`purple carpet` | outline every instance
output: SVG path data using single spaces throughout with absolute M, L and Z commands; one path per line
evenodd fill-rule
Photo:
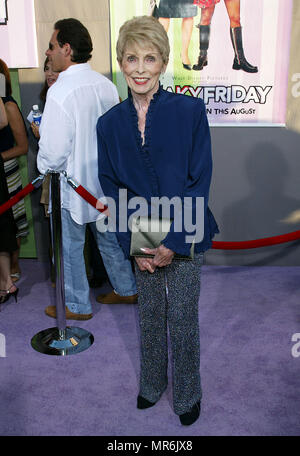
M 47 264 L 32 260 L 21 260 L 22 277 L 19 283 L 20 290 L 18 303 L 11 300 L 2 306 L 0 317 L 0 329 L 2 345 L 0 363 L 0 436 L 248 436 L 300 436 L 300 356 L 295 348 L 292 355 L 293 334 L 300 333 L 300 267 L 233 267 L 207 266 L 203 267 L 202 290 L 200 302 L 201 353 L 201 369 L 203 393 L 201 418 L 190 427 L 183 427 L 173 411 L 171 384 L 156 406 L 146 411 L 136 410 L 136 398 L 138 390 L 139 356 L 139 331 L 136 305 L 100 305 L 93 299 L 100 290 L 91 290 L 94 318 L 85 322 L 68 321 L 69 325 L 87 329 L 95 336 L 94 344 L 86 351 L 65 357 L 49 356 L 35 351 L 31 346 L 31 338 L 42 330 L 56 326 L 56 321 L 43 314 L 46 306 L 55 303 L 55 291 L 51 286 Z M 6 342 L 6 352 L 3 351 L 3 335 Z

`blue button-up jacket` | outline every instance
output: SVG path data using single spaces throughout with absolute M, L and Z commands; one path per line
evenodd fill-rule
M 174 94 L 166 91 L 160 86 L 149 105 L 146 120 L 144 145 L 138 126 L 138 117 L 130 94 L 126 100 L 112 108 L 99 119 L 97 125 L 99 178 L 104 194 L 114 199 L 117 205 L 117 236 L 126 256 L 129 257 L 131 231 L 119 232 L 118 225 L 119 189 L 127 189 L 128 199 L 141 195 L 150 203 L 152 197 L 166 197 L 170 199 L 176 196 L 181 198 L 188 197 L 192 200 L 192 211 L 196 210 L 196 197 L 204 197 L 204 236 L 202 241 L 195 244 L 195 252 L 202 252 L 210 248 L 214 234 L 219 232 L 216 222 L 208 206 L 209 190 L 212 172 L 211 141 L 205 107 L 202 100 L 184 95 Z M 191 243 L 186 241 L 186 235 L 192 235 L 184 229 L 180 232 L 175 232 L 173 224 L 168 234 L 162 243 L 168 248 L 181 255 L 189 255 Z M 129 210 L 128 217 L 133 212 Z

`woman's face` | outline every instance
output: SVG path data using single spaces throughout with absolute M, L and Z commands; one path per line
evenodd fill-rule
M 56 81 L 59 75 L 59 73 L 52 70 L 52 66 L 50 62 L 48 62 L 45 67 L 45 77 L 48 87 L 51 87 Z
M 126 46 L 120 68 L 133 95 L 136 94 L 146 96 L 152 96 L 157 90 L 159 86 L 159 78 L 161 73 L 165 71 L 166 65 L 164 64 L 160 53 L 156 47 L 141 47 L 136 44 Z

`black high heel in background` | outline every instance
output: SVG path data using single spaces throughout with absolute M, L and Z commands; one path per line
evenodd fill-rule
M 8 301 L 10 297 L 10 296 L 14 296 L 15 300 L 15 302 L 17 302 L 17 298 L 19 290 L 19 288 L 15 288 L 17 289 L 13 292 L 10 292 L 10 289 L 16 285 L 12 285 L 8 290 L 0 290 L 0 293 L 5 293 L 4 295 L 0 295 L 0 305 Z
M 182 62 L 183 68 L 190 71 L 192 70 L 192 68 L 191 64 L 186 64 Z
M 184 63 L 182 57 L 182 56 L 180 53 L 183 68 L 190 71 L 192 70 L 192 65 L 187 63 Z

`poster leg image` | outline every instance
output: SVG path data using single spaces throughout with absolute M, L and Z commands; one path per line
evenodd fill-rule
M 230 22 L 230 36 L 235 55 L 232 68 L 235 70 L 242 70 L 248 73 L 258 73 L 258 68 L 250 64 L 246 59 L 244 54 L 242 38 L 242 29 L 240 21 L 240 0 L 224 0 L 227 12 Z M 201 71 L 208 63 L 207 54 L 209 43 L 211 22 L 215 8 L 215 4 L 201 9 L 201 18 L 200 23 L 195 27 L 199 28 L 199 46 L 200 52 L 197 63 L 193 67 L 194 70 Z
M 235 27 L 230 29 L 230 33 L 231 39 L 235 54 L 234 60 L 232 68 L 235 70 L 242 70 L 249 73 L 257 73 L 259 69 L 255 66 L 252 66 L 246 59 L 244 53 L 242 39 L 242 27 Z

